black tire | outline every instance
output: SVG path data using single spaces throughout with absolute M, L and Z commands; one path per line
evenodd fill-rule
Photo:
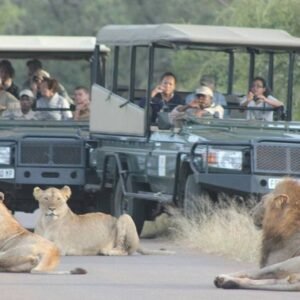
M 177 197 L 175 200 L 175 204 L 176 204 L 178 208 L 182 209 L 182 212 L 184 208 L 185 196 L 185 187 L 187 179 L 188 176 L 192 174 L 192 172 L 189 166 L 190 165 L 185 164 L 181 166 L 180 171 L 178 177 L 178 184 L 176 189 L 176 193 Z
M 96 196 L 95 204 L 96 212 L 102 212 L 108 214 L 112 214 L 110 202 L 112 191 L 112 190 L 108 188 L 104 188 L 103 191 L 97 193 Z
M 200 184 L 196 182 L 194 174 L 190 174 L 187 178 L 186 180 L 185 187 L 185 194 L 184 192 L 185 198 L 183 204 L 183 211 L 185 216 L 189 218 L 196 218 L 201 217 L 201 214 L 207 214 L 211 212 L 212 210 L 212 202 L 207 191 L 203 189 L 202 189 Z
M 145 219 L 146 219 L 145 204 L 143 200 L 134 198 L 125 198 L 122 191 L 121 180 L 119 179 L 115 187 L 113 195 L 111 212 L 116 218 L 125 213 L 129 214 L 133 219 L 135 223 L 137 230 L 138 234 L 140 235 L 142 231 Z M 131 180 L 127 180 L 126 184 L 126 188 L 128 192 L 135 191 Z

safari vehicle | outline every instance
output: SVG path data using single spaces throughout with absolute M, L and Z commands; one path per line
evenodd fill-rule
M 102 28 L 97 34 L 97 44 L 105 44 L 111 48 L 111 56 L 112 76 L 106 80 L 101 68 L 94 63 L 93 69 L 96 75 L 92 88 L 92 99 L 90 129 L 90 137 L 94 144 L 90 151 L 90 167 L 96 170 L 103 201 L 110 202 L 111 214 L 118 215 L 124 212 L 131 213 L 139 231 L 145 221 L 152 219 L 162 211 L 165 204 L 174 204 L 189 213 L 197 202 L 205 201 L 201 195 L 208 195 L 210 200 L 215 200 L 222 194 L 244 198 L 253 197 L 257 199 L 274 188 L 276 182 L 286 175 L 300 176 L 300 123 L 293 121 L 293 91 L 297 61 L 299 67 L 300 38 L 296 38 L 281 30 L 191 25 L 159 24 L 157 25 L 109 25 Z M 185 119 L 179 128 L 150 124 L 150 93 L 157 82 L 155 78 L 167 69 L 162 69 L 158 59 L 167 58 L 168 53 L 180 53 L 187 51 L 223 55 L 227 62 L 220 65 L 220 70 L 225 67 L 223 80 L 228 88 L 224 92 L 227 99 L 229 117 L 224 119 L 203 118 Z M 239 105 L 240 93 L 248 90 L 254 76 L 263 72 L 270 86 L 276 89 L 275 82 L 278 64 L 284 65 L 285 74 L 279 73 L 284 86 L 285 119 L 271 122 L 247 120 Z M 239 91 L 234 88 L 238 78 L 237 69 L 242 67 L 248 79 L 243 90 Z M 144 109 L 137 105 L 141 96 L 145 96 L 147 105 Z M 141 75 L 146 83 L 143 90 L 136 85 L 141 81 Z M 247 64 L 239 65 L 239 57 L 246 60 Z M 258 69 L 257 60 L 263 61 Z M 181 74 L 182 70 L 175 70 L 175 74 Z
M 73 192 L 72 205 L 76 211 L 86 211 L 89 198 L 85 188 L 87 178 L 91 180 L 90 170 L 87 166 L 89 147 L 89 122 L 62 121 L 12 120 L 3 119 L 0 115 L 0 190 L 4 193 L 8 207 L 13 211 L 33 212 L 38 206 L 32 195 L 33 187 L 38 186 L 44 187 L 69 185 Z M 10 59 L 16 71 L 17 82 L 20 87 L 26 78 L 26 60 L 35 58 L 40 59 L 48 72 L 52 62 L 55 70 L 67 68 L 71 65 L 71 69 L 74 73 L 71 84 L 72 88 L 83 84 L 79 77 L 75 80 L 76 75 L 84 73 L 88 84 L 90 84 L 90 63 L 94 56 L 95 42 L 95 37 L 45 36 L 0 36 L 0 59 Z M 99 53 L 100 65 L 105 65 L 105 57 L 109 49 L 102 45 Z M 58 74 L 51 70 L 51 75 L 59 80 Z

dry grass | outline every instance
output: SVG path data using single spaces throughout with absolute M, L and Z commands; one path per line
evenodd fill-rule
M 185 217 L 177 210 L 171 209 L 172 217 L 163 216 L 158 219 L 152 226 L 146 225 L 143 231 L 144 236 L 158 234 L 166 234 L 177 243 L 184 244 L 191 248 L 195 248 L 207 253 L 211 253 L 228 257 L 240 261 L 257 263 L 259 259 L 260 246 L 261 242 L 261 232 L 255 228 L 253 221 L 248 208 L 236 204 L 232 201 L 228 201 L 228 205 L 222 207 L 218 206 L 209 206 L 198 208 L 198 212 L 189 218 Z M 210 201 L 202 201 L 202 203 L 207 203 Z

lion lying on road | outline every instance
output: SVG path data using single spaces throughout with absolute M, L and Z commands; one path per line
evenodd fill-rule
M 21 226 L 11 214 L 11 212 L 3 205 L 4 196 L 2 192 L 0 192 L 0 272 L 25 272 L 47 274 L 84 274 L 87 272 L 82 269 L 77 269 L 70 271 L 52 271 L 59 263 L 60 257 L 58 248 L 51 242 L 42 237 L 30 232 Z
M 234 288 L 253 289 L 276 290 L 300 291 L 300 182 L 295 179 L 290 178 L 286 178 L 278 183 L 274 191 L 264 197 L 262 205 L 255 212 L 259 215 L 255 217 L 255 223 L 260 224 L 262 219 L 263 238 L 261 256 L 261 269 L 248 272 L 240 272 L 232 274 L 216 276 L 215 285 L 221 288 Z
M 67 203 L 71 195 L 71 190 L 68 186 L 58 189 L 53 187 L 43 190 L 36 186 L 33 193 L 34 197 L 39 203 L 41 213 L 34 232 L 54 242 L 60 250 L 62 255 L 130 255 L 136 252 L 143 254 L 172 254 L 168 251 L 152 250 L 145 250 L 139 247 L 139 239 L 135 225 L 132 219 L 129 215 L 125 214 L 117 218 L 107 214 L 101 213 L 89 213 L 82 215 L 78 215 L 72 212 Z

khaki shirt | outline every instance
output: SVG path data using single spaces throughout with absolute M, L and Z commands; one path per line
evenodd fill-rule
M 88 121 L 90 117 L 90 111 L 89 109 L 85 109 L 87 110 L 76 112 L 75 110 L 74 115 L 74 120 L 81 121 Z

